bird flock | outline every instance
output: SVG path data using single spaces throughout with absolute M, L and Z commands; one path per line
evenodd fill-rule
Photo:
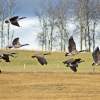
M 66 51 L 65 56 L 70 56 L 75 55 L 81 52 L 88 52 L 88 50 L 86 50 L 78 51 L 76 48 L 76 44 L 73 38 L 73 37 L 72 35 L 69 39 L 68 46 L 68 51 L 70 52 L 67 52 Z M 76 59 L 72 58 L 68 58 L 70 59 L 66 59 L 68 60 L 61 62 L 67 66 L 65 67 L 70 67 L 70 68 L 73 72 L 77 72 L 78 64 L 86 61 L 82 60 L 84 59 L 78 58 Z M 92 54 L 92 55 L 94 62 L 93 61 L 92 66 L 96 65 L 100 65 L 100 52 L 99 47 L 96 47 Z M 45 59 L 45 55 L 47 55 L 51 54 L 50 52 L 48 53 L 46 53 L 42 55 L 38 54 L 36 54 L 30 57 L 34 58 L 32 59 L 36 58 L 38 62 L 42 65 L 47 65 L 48 63 L 46 57 Z M 27 17 L 23 17 L 15 16 L 10 18 L 6 20 L 5 21 L 6 25 L 7 24 L 9 23 L 18 27 L 20 27 L 19 23 L 17 22 L 20 20 L 25 18 Z M 19 37 L 18 37 L 13 40 L 11 45 L 6 46 L 6 48 L 10 48 L 8 49 L 15 48 L 21 48 L 19 47 L 30 45 L 28 44 L 21 44 L 19 40 Z M 0 52 L 0 59 L 2 59 L 6 62 L 10 62 L 9 56 L 14 57 L 14 55 L 17 53 L 13 52 Z M 1 69 L 0 72 L 1 74 Z

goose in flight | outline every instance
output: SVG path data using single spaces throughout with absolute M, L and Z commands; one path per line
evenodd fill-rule
M 92 55 L 94 62 L 93 61 L 92 65 L 100 65 L 100 52 L 99 47 L 96 47 L 92 54 Z
M 2 59 L 6 62 L 10 62 L 9 56 L 10 58 L 10 56 L 13 57 L 15 56 L 13 55 L 17 53 L 10 53 L 4 52 L 0 52 L 0 59 Z
M 30 44 L 21 44 L 19 40 L 19 37 L 15 38 L 12 42 L 12 45 L 11 46 L 7 46 L 7 48 L 18 48 L 29 45 Z
M 69 39 L 68 46 L 68 51 L 70 52 L 66 52 L 65 55 L 66 56 L 78 54 L 80 52 L 87 52 L 89 50 L 84 50 L 78 51 L 76 48 L 76 44 L 73 38 L 73 37 L 72 35 Z
M 36 58 L 41 65 L 47 65 L 47 62 L 46 58 L 42 57 L 44 56 L 34 55 L 36 56 L 32 56 L 32 58 Z
M 80 58 L 76 59 L 71 58 L 67 60 L 63 62 L 63 63 L 67 65 L 68 68 L 69 66 L 71 70 L 75 72 L 77 72 L 77 68 L 79 63 L 83 62 L 85 61 Z
M 14 25 L 18 27 L 20 27 L 19 23 L 17 22 L 20 20 L 25 18 L 27 17 L 25 17 L 14 16 L 6 20 L 5 21 L 6 24 L 11 23 L 13 25 Z
M 41 65 L 47 65 L 47 61 L 45 57 L 43 56 L 48 55 L 52 53 L 48 52 L 47 53 L 39 54 L 39 53 L 34 55 L 33 57 L 32 55 L 32 58 L 36 58 Z

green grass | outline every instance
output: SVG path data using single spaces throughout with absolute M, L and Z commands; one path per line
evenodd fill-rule
M 1 60 L 0 64 L 0 68 L 2 71 L 11 72 L 73 72 L 70 69 L 70 68 L 65 67 L 65 66 L 62 62 L 70 58 L 76 58 L 80 57 L 84 60 L 86 61 L 84 62 L 80 64 L 79 63 L 78 72 L 92 72 L 93 67 L 91 66 L 93 65 L 91 65 L 93 61 L 91 53 L 82 53 L 72 56 L 65 57 L 64 54 L 65 53 L 55 52 L 51 53 L 51 54 L 46 56 L 48 63 L 47 67 L 45 64 L 44 66 L 40 65 L 36 59 L 32 59 L 31 56 L 35 54 L 37 52 L 32 51 L 16 50 L 12 52 L 16 52 L 17 53 L 14 58 L 12 57 L 10 57 L 11 62 L 9 63 L 7 63 L 2 60 Z M 96 68 L 96 72 L 100 72 L 100 68 L 99 68 L 100 66 L 97 66 Z

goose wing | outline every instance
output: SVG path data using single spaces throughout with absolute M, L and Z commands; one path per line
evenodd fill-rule
M 99 47 L 98 47 L 93 51 L 92 55 L 94 62 L 97 63 L 98 61 L 99 58 L 100 60 L 99 53 L 100 55 Z
M 69 52 L 70 53 L 75 50 L 76 50 L 76 45 L 74 40 L 72 36 L 69 38 L 69 44 L 68 48 Z
M 19 39 L 19 37 L 18 37 L 14 39 L 12 43 L 13 46 L 18 45 L 20 44 Z

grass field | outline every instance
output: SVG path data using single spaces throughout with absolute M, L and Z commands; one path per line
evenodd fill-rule
M 79 58 L 79 57 L 83 59 L 84 60 L 86 61 L 80 64 L 79 65 L 78 72 L 92 72 L 93 66 L 92 68 L 92 63 L 93 61 L 91 53 L 83 53 L 77 54 L 79 55 L 65 57 L 64 54 L 65 53 L 54 52 L 49 55 L 45 56 L 48 62 L 48 65 L 46 66 L 42 66 L 38 63 L 37 59 L 33 59 L 30 57 L 36 53 L 37 52 L 31 51 L 22 51 L 14 50 L 16 51 L 12 51 L 10 52 L 15 52 L 17 53 L 14 58 L 10 57 L 11 61 L 10 63 L 6 63 L 2 60 L 0 63 L 0 68 L 2 71 L 11 72 L 73 72 L 70 69 L 70 68 L 65 67 L 65 66 L 62 62 L 70 58 Z M 99 67 L 96 67 L 96 72 L 99 72 L 100 71 Z
M 36 59 L 33 59 L 30 57 L 36 53 L 32 51 L 13 51 L 17 53 L 15 56 L 15 58 L 11 58 L 10 57 L 11 61 L 10 63 L 6 63 L 3 61 L 0 62 L 0 68 L 2 71 L 2 73 L 0 75 L 0 100 L 95 100 L 100 100 L 100 66 L 96 66 L 95 72 L 94 74 L 92 70 L 93 68 L 91 65 L 93 61 L 91 54 L 92 53 L 82 53 L 74 56 L 66 57 L 65 58 L 64 53 L 60 53 L 56 52 L 49 54 L 51 55 L 46 56 L 48 63 L 48 65 L 46 66 L 42 66 L 38 63 Z M 72 72 L 69 68 L 65 67 L 62 62 L 67 59 L 72 57 L 75 58 L 81 57 L 81 58 L 86 61 L 80 64 L 79 65 L 78 72 L 76 73 Z

